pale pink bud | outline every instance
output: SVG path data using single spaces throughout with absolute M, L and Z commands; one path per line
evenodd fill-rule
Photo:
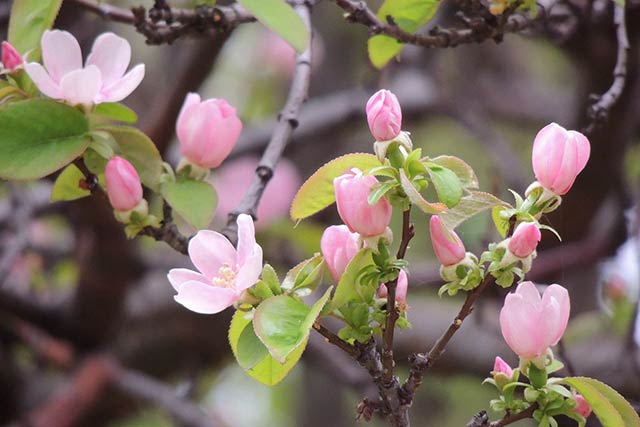
M 591 414 L 592 410 L 591 406 L 589 404 L 583 396 L 579 394 L 574 394 L 574 398 L 576 402 L 575 411 L 580 415 L 586 418 Z
M 513 370 L 501 357 L 497 356 L 495 359 L 493 371 L 492 372 L 494 376 L 497 374 L 502 374 L 506 376 L 508 378 L 512 378 L 513 374 Z
M 555 123 L 551 123 L 539 131 L 534 141 L 532 159 L 533 168 L 536 178 L 542 186 L 556 194 L 563 195 L 567 193 L 573 184 L 577 176 L 586 166 L 590 153 L 590 145 L 588 139 L 582 134 L 576 131 L 569 131 Z
M 139 176 L 133 165 L 123 158 L 117 156 L 110 159 L 107 164 L 105 170 L 105 180 L 108 197 L 113 208 L 119 211 L 128 211 L 136 207 L 142 199 L 143 192 Z
M 441 221 L 440 217 L 435 215 L 430 218 L 430 232 L 433 248 L 436 256 L 442 265 L 447 266 L 453 265 L 463 260 L 466 255 L 466 250 L 462 241 L 454 231 L 447 229 Z
M 400 105 L 396 96 L 388 90 L 382 89 L 375 93 L 368 101 L 366 105 L 366 110 L 367 118 L 370 130 L 374 137 L 378 141 L 384 141 L 393 139 L 400 133 L 402 122 L 402 114 Z
M 22 65 L 23 59 L 17 50 L 7 41 L 2 41 L 2 64 L 4 68 L 12 72 Z
M 537 225 L 533 222 L 521 222 L 516 228 L 512 237 L 510 238 L 508 246 L 509 251 L 517 257 L 522 258 L 527 257 L 536 250 L 536 248 L 541 238 L 541 233 Z
M 500 313 L 500 323 L 503 336 L 508 345 L 516 354 L 525 359 L 532 359 L 545 354 L 549 346 L 556 345 L 564 333 L 568 322 L 570 310 L 570 300 L 567 290 L 563 287 L 556 284 L 547 287 L 541 297 L 536 287 L 532 282 L 527 281 L 519 284 L 515 292 L 507 295 L 502 309 Z
M 334 179 L 334 186 L 337 208 L 340 216 L 351 232 L 356 232 L 365 237 L 381 236 L 385 231 L 391 219 L 392 213 L 392 207 L 388 200 L 383 197 L 373 206 L 368 203 L 368 197 L 373 187 L 378 184 L 378 180 L 372 175 L 363 175 L 361 170 L 354 168 L 348 172 Z
M 360 248 L 358 233 L 351 233 L 346 225 L 341 225 L 337 226 L 335 225 L 326 228 L 322 236 L 320 244 L 323 257 L 326 263 L 330 273 L 335 283 L 338 283 L 348 264 Z
M 181 152 L 187 160 L 193 164 L 206 169 L 218 167 L 227 157 L 235 146 L 242 129 L 242 124 L 236 113 L 236 109 L 223 99 L 210 99 L 203 101 L 197 93 L 189 93 L 186 98 L 176 124 L 176 131 L 180 145 Z
M 407 295 L 408 287 L 408 278 L 406 272 L 403 270 L 401 270 L 397 279 L 396 292 L 395 299 L 397 303 L 405 303 Z M 378 298 L 386 298 L 388 294 L 388 290 L 385 284 L 381 284 L 378 291 Z

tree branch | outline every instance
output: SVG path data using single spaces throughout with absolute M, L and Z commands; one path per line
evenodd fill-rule
M 524 419 L 532 418 L 534 412 L 538 407 L 539 404 L 535 403 L 526 409 L 513 415 L 506 415 L 499 420 L 489 422 L 487 414 L 484 410 L 479 412 L 467 423 L 465 427 L 504 427 Z

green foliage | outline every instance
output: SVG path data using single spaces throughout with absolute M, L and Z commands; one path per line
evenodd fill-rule
M 63 170 L 57 178 L 53 186 L 50 198 L 51 202 L 62 201 L 69 201 L 79 199 L 87 196 L 91 194 L 89 190 L 80 187 L 80 182 L 85 178 L 83 173 L 73 164 L 70 164 Z
M 50 29 L 54 22 L 63 0 L 14 0 L 11 11 L 8 36 L 9 42 L 22 54 L 29 53 L 27 58 L 31 61 L 38 61 L 41 55 L 40 48 L 40 43 L 41 37 L 45 30 Z
M 299 190 L 294 199 L 291 206 L 290 215 L 293 220 L 300 220 L 308 217 L 327 207 L 335 202 L 335 196 L 333 184 L 333 180 L 351 168 L 358 168 L 365 171 L 381 165 L 376 156 L 365 153 L 352 153 L 337 158 L 327 163 L 318 169 L 302 186 Z
M 427 163 L 427 171 L 436 190 L 439 200 L 448 207 L 451 208 L 457 205 L 462 197 L 463 193 L 463 190 L 461 182 L 457 175 L 449 169 L 434 163 Z
M 378 12 L 377 15 L 384 23 L 392 23 L 398 26 L 405 31 L 413 33 L 430 20 L 434 15 L 438 8 L 439 4 L 439 0 L 385 0 Z M 369 39 L 368 45 L 369 57 L 375 67 L 381 68 L 385 65 L 394 57 L 399 54 L 404 46 L 393 38 L 383 35 L 377 35 Z
M 82 113 L 76 109 L 63 104 L 47 100 L 32 99 L 24 101 L 13 102 L 0 108 L 0 177 L 7 179 L 25 180 L 41 178 L 65 166 L 83 153 L 90 141 L 86 134 L 88 130 L 88 122 Z
M 237 0 L 241 5 L 251 13 L 262 23 L 276 33 L 296 49 L 298 53 L 304 52 L 308 44 L 310 35 L 304 23 L 298 14 L 283 0 Z
M 214 215 L 217 204 L 217 195 L 212 185 L 206 182 L 181 177 L 175 181 L 165 183 L 162 187 L 162 195 L 169 205 L 188 223 L 196 229 L 204 229 L 208 227 Z
M 496 206 L 502 206 L 511 207 L 505 202 L 490 193 L 478 191 L 472 191 L 460 199 L 459 203 L 455 207 L 440 214 L 440 217 L 445 226 L 452 230 L 465 221 L 478 214 L 484 211 L 492 208 Z
M 102 118 L 127 123 L 133 123 L 137 122 L 138 118 L 137 114 L 133 110 L 121 103 L 101 103 L 94 108 L 92 115 Z
M 321 283 L 324 261 L 320 254 L 315 254 L 314 257 L 301 262 L 290 270 L 285 277 L 282 283 L 282 289 L 293 292 L 305 289 L 307 294 L 316 288 Z
M 362 300 L 362 295 L 359 289 L 360 285 L 360 273 L 367 267 L 373 265 L 372 253 L 371 249 L 366 248 L 360 250 L 350 261 L 341 277 L 330 305 L 330 309 L 337 309 L 351 301 Z
M 458 178 L 463 187 L 467 189 L 475 189 L 479 188 L 479 183 L 476 175 L 472 167 L 464 161 L 456 156 L 443 155 L 429 160 L 430 163 L 434 163 L 440 166 L 451 170 Z
M 256 335 L 253 327 L 245 327 L 240 334 L 237 345 L 237 360 L 239 365 L 245 370 L 253 368 L 256 365 L 266 357 L 268 353 L 267 348 L 262 343 Z
M 439 214 L 447 209 L 447 206 L 442 203 L 435 203 L 429 202 L 425 199 L 422 196 L 412 181 L 408 178 L 404 169 L 400 169 L 400 181 L 402 188 L 410 201 L 425 213 L 430 214 Z
M 595 379 L 584 377 L 567 377 L 563 381 L 574 388 L 585 398 L 604 427 L 640 427 L 640 418 L 631 405 L 616 391 L 607 385 Z

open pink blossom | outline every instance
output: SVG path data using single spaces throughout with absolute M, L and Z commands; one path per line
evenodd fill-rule
M 81 50 L 78 42 L 72 34 L 59 30 L 48 30 L 42 35 L 41 44 L 44 67 L 40 64 L 33 62 L 25 65 L 25 70 L 41 92 L 51 98 L 63 100 L 71 104 L 82 104 L 87 105 L 121 101 L 137 88 L 145 75 L 145 66 L 141 63 L 125 74 L 131 58 L 131 48 L 127 40 L 112 33 L 104 33 L 97 37 L 93 45 L 92 50 L 83 68 Z
M 217 313 L 234 304 L 241 296 L 243 291 L 254 285 L 259 279 L 262 269 L 263 256 L 262 249 L 256 242 L 253 220 L 249 215 L 241 214 L 237 218 L 238 230 L 238 244 L 236 250 L 225 236 L 217 232 L 209 230 L 201 230 L 190 240 L 188 250 L 190 258 L 198 271 L 181 268 L 169 270 L 168 279 L 178 294 L 174 297 L 176 301 L 192 311 L 204 314 L 210 314 Z
M 334 281 L 337 284 L 345 271 L 348 264 L 356 254 L 360 248 L 359 237 L 358 233 L 351 233 L 346 225 L 334 225 L 326 228 L 322 236 L 320 244 L 323 257 Z
M 547 287 L 541 297 L 535 285 L 529 280 L 518 285 L 516 291 L 507 295 L 504 305 L 500 313 L 500 323 L 503 336 L 510 348 L 523 359 L 533 359 L 544 355 L 549 347 L 558 343 L 567 326 L 570 310 L 570 302 L 568 292 L 564 287 L 554 284 Z

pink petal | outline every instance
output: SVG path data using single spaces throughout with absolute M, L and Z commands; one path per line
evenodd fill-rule
M 539 318 L 539 312 L 534 305 L 525 300 L 519 293 L 507 295 L 504 306 L 500 313 L 500 323 L 502 332 L 506 342 L 515 353 L 522 357 L 536 357 L 542 351 L 538 336 L 539 326 L 538 322 Z
M 551 345 L 556 345 L 562 336 L 567 326 L 570 314 L 570 298 L 567 290 L 563 287 L 556 284 L 552 284 L 546 289 L 542 298 L 542 304 L 547 305 L 552 299 L 558 302 L 558 311 L 556 314 L 557 323 L 551 341 Z
M 43 63 L 52 79 L 57 83 L 61 83 L 62 78 L 67 74 L 75 70 L 82 69 L 82 56 L 80 47 L 75 37 L 66 31 L 54 30 L 44 32 L 41 41 Z
M 219 233 L 209 230 L 201 230 L 190 240 L 188 250 L 191 260 L 198 270 L 204 274 L 210 280 L 218 276 L 219 269 L 223 264 L 227 263 L 231 268 L 235 268 L 236 260 L 236 251 L 226 237 Z
M 519 284 L 516 289 L 516 294 L 521 295 L 526 302 L 533 305 L 538 303 L 542 300 L 539 292 L 537 288 L 533 282 L 529 281 L 526 281 Z
M 43 66 L 38 63 L 29 63 L 25 65 L 25 70 L 34 83 L 42 93 L 51 98 L 58 99 L 62 98 L 62 91 L 58 85 L 50 76 L 46 71 Z
M 102 73 L 103 85 L 108 86 L 122 78 L 129 64 L 131 57 L 131 48 L 127 40 L 112 33 L 103 33 L 95 41 L 93 45 L 92 50 L 86 61 L 86 65 L 96 65 Z
M 188 269 L 182 268 L 178 268 L 174 269 L 171 269 L 167 275 L 168 279 L 175 290 L 179 291 L 180 286 L 186 282 L 191 281 L 197 281 L 202 282 L 206 284 L 210 284 L 210 281 L 206 277 L 199 273 Z
M 145 74 L 145 64 L 139 64 L 132 69 L 121 78 L 108 86 L 104 87 L 101 93 L 100 102 L 117 102 L 122 100 L 132 93 L 138 86 L 141 82 Z
M 582 171 L 585 167 L 588 161 L 590 154 L 590 144 L 588 140 L 582 133 L 575 131 L 568 131 L 569 135 L 573 138 L 575 143 L 577 147 L 578 157 L 577 168 L 576 172 L 578 173 Z
M 180 128 L 180 124 L 182 120 L 185 116 L 184 115 L 185 110 L 190 106 L 199 104 L 201 100 L 199 94 L 191 92 L 193 93 L 188 93 L 181 108 L 177 121 L 176 132 L 177 133 L 181 132 Z
M 263 267 L 263 256 L 262 249 L 257 243 L 254 248 L 254 252 L 245 262 L 240 268 L 237 274 L 235 284 L 235 289 L 240 292 L 254 285 L 258 280 Z
M 238 254 L 237 262 L 241 267 L 249 257 L 254 253 L 256 244 L 255 235 L 255 230 L 253 220 L 250 215 L 245 214 L 241 214 L 237 217 L 238 233 L 237 255 Z
M 60 86 L 62 93 L 62 98 L 72 104 L 82 104 L 86 105 L 93 104 L 99 92 L 102 85 L 100 71 L 95 65 L 91 65 L 85 68 L 73 71 L 65 75 L 60 82 Z
M 566 194 L 573 184 L 577 176 L 578 153 L 577 146 L 567 139 L 564 144 L 564 149 L 561 156 L 561 164 L 555 175 L 553 182 L 549 189 L 560 195 Z
M 538 132 L 535 138 L 532 153 L 532 164 L 536 178 L 539 181 L 546 187 L 549 188 L 555 179 L 557 173 L 562 165 L 562 155 L 564 151 L 567 137 L 566 130 L 562 127 L 555 123 L 551 123 Z
M 231 152 L 237 142 L 242 130 L 242 122 L 236 116 L 215 120 L 211 114 L 207 123 L 208 132 L 214 136 L 213 141 L 212 149 L 205 153 L 202 159 L 203 164 L 210 168 L 215 168 L 221 165 Z M 222 112 L 217 109 L 219 115 Z
M 234 303 L 239 298 L 239 294 L 232 289 L 208 285 L 198 281 L 188 281 L 181 285 L 174 299 L 188 309 L 197 313 L 206 314 L 212 314 L 220 312 Z

